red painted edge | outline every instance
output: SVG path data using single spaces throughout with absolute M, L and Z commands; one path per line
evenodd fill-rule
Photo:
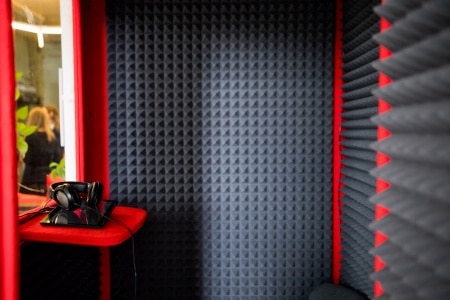
M 385 207 L 381 205 L 376 205 L 375 210 L 375 220 L 379 220 L 389 213 L 389 210 Z M 377 167 L 380 167 L 390 162 L 390 158 L 388 156 L 380 152 L 377 152 L 376 159 Z M 390 187 L 389 183 L 379 178 L 376 181 L 376 192 L 377 194 L 381 193 Z M 375 247 L 380 245 L 386 241 L 388 237 L 379 231 L 375 231 Z M 378 101 L 378 109 L 380 115 L 390 110 L 390 105 L 380 98 Z M 389 137 L 391 132 L 379 125 L 377 135 L 378 141 Z M 374 296 L 377 297 L 383 295 L 384 291 L 382 285 L 379 281 L 374 281 Z M 393 54 L 385 47 L 380 45 L 380 52 L 379 57 L 381 61 L 388 58 Z M 374 266 L 375 272 L 382 270 L 386 264 L 377 255 L 374 260 Z M 379 86 L 382 87 L 390 83 L 391 79 L 386 75 L 380 72 L 379 79 Z M 384 31 L 390 28 L 390 23 L 386 20 L 382 18 L 380 24 L 380 32 Z M 385 0 L 381 1 L 385 4 Z
M 341 151 L 342 149 L 340 145 L 341 139 L 340 134 L 342 119 L 341 120 L 342 106 L 342 88 L 343 82 L 342 77 L 343 73 L 342 66 L 342 58 L 343 54 L 342 49 L 342 4 L 341 0 L 336 1 L 334 53 L 334 80 L 333 129 L 333 176 L 332 223 L 332 279 L 333 283 L 338 284 L 340 277 L 341 261 L 342 257 L 341 252 L 342 248 L 341 243 L 341 223 L 340 219 L 341 213 L 341 202 L 342 192 L 340 192 L 341 185 L 340 181 L 341 177 Z
M 0 99 L 1 103 L 0 116 L 0 138 L 2 145 L 0 148 L 0 159 L 1 163 L 0 174 L 0 239 L 1 243 L 0 252 L 1 259 L 0 278 L 0 298 L 6 300 L 19 299 L 18 285 L 19 287 L 19 270 L 18 221 L 17 171 L 16 135 L 15 122 L 15 77 L 14 54 L 13 36 L 11 24 L 12 20 L 12 10 L 10 1 L 0 1 L 0 39 L 1 43 L 0 60 Z

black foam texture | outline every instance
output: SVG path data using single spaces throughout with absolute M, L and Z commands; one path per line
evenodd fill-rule
M 248 298 L 305 298 L 314 286 L 328 280 L 331 275 L 331 191 L 334 1 L 187 1 L 183 2 L 147 1 L 109 1 L 107 7 L 107 25 L 109 113 L 109 161 L 111 196 L 122 204 L 146 208 L 150 217 L 137 239 L 138 299 L 167 299 L 181 297 L 189 299 Z M 129 262 L 119 246 L 112 254 L 112 296 L 128 298 L 132 285 Z
M 450 250 L 450 203 L 449 199 L 450 165 L 450 128 L 449 83 L 450 57 L 448 53 L 450 21 L 449 1 L 430 0 L 416 5 L 402 4 L 403 15 L 396 18 L 391 28 L 375 37 L 382 45 L 393 50 L 392 57 L 374 64 L 375 68 L 392 76 L 392 82 L 387 86 L 374 90 L 374 94 L 391 105 L 390 111 L 373 118 L 374 122 L 390 131 L 390 137 L 375 143 L 372 147 L 390 157 L 390 162 L 372 171 L 373 175 L 387 182 L 391 187 L 369 199 L 373 203 L 381 205 L 389 210 L 389 214 L 369 226 L 373 229 L 379 231 L 387 236 L 387 241 L 370 251 L 386 263 L 385 267 L 372 275 L 373 279 L 379 281 L 383 288 L 386 299 L 447 299 L 450 292 L 450 260 L 448 254 Z M 392 5 L 383 5 L 383 9 L 377 10 L 382 17 L 392 10 Z
M 403 17 L 394 21 L 390 29 L 381 33 L 375 35 L 374 38 L 376 41 L 394 52 L 398 52 L 407 48 L 426 38 L 431 36 L 450 26 L 450 14 L 449 5 L 443 1 L 424 1 L 420 6 L 416 6 Z M 381 11 L 379 16 L 383 17 L 383 13 Z
M 341 227 L 342 265 L 340 283 L 351 287 L 370 297 L 373 293 L 373 283 L 369 276 L 373 271 L 373 258 L 368 252 L 373 246 L 373 232 L 368 226 L 374 219 L 374 205 L 368 201 L 375 192 L 375 180 L 368 172 L 375 167 L 375 152 L 369 147 L 377 138 L 377 125 L 370 120 L 378 112 L 377 99 L 372 95 L 372 90 L 378 87 L 378 74 L 371 64 L 379 58 L 379 47 L 371 37 L 379 31 L 379 17 L 375 15 L 372 9 L 380 1 L 360 1 L 356 4 L 352 1 L 343 1 L 343 41 L 344 63 L 342 67 L 344 73 L 342 77 L 343 81 L 342 109 L 341 151 L 342 158 L 340 198 L 342 204 Z
M 450 84 L 450 76 L 448 76 L 450 71 L 450 66 L 444 63 L 441 67 L 416 74 L 410 74 L 406 77 L 397 80 L 394 84 L 390 84 L 382 89 L 373 90 L 374 95 L 378 96 L 391 105 L 407 105 L 413 103 L 423 103 L 438 102 L 444 100 L 449 97 L 450 93 L 449 89 L 447 88 Z
M 101 293 L 100 270 L 100 254 L 98 248 L 94 247 L 45 243 L 26 242 L 21 245 L 20 252 L 20 299 L 28 299 L 32 300 L 45 299 L 99 299 Z
M 422 40 L 414 47 L 405 48 L 400 54 L 394 54 L 389 60 L 389 62 L 385 60 L 374 63 L 374 66 L 392 79 L 396 79 L 406 77 L 410 74 L 413 74 L 423 72 L 433 68 L 437 68 L 442 66 L 442 61 L 448 61 L 450 56 L 448 49 L 448 41 L 450 34 L 449 30 L 445 30 L 436 35 L 432 35 Z M 447 43 L 443 43 L 442 40 L 447 40 Z

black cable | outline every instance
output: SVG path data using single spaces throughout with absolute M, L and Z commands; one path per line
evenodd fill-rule
M 45 194 L 45 190 L 43 189 L 35 189 L 24 185 L 20 183 L 18 183 L 19 187 L 23 187 L 21 188 L 25 189 L 29 191 L 36 192 L 40 194 Z
M 47 204 L 53 199 L 49 198 L 39 210 L 35 210 L 25 213 L 19 215 L 19 224 L 22 224 L 33 218 L 34 218 L 34 216 L 42 214 L 47 214 L 51 212 L 55 207 L 47 207 Z
M 19 225 L 24 223 L 35 217 L 37 215 L 44 214 L 48 214 L 56 207 L 47 207 L 47 204 L 53 199 L 49 198 L 44 204 L 40 210 L 34 211 L 34 210 L 30 212 L 22 214 L 19 217 Z M 22 240 L 21 242 L 20 240 L 20 245 L 22 245 L 27 241 Z

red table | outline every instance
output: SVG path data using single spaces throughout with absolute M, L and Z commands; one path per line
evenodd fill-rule
M 147 211 L 137 208 L 118 206 L 114 208 L 110 217 L 113 220 L 108 220 L 102 228 L 98 228 L 92 229 L 88 228 L 70 227 L 46 226 L 41 225 L 40 222 L 45 216 L 41 214 L 37 214 L 26 220 L 19 217 L 19 240 L 68 244 L 100 247 L 99 248 L 101 255 L 102 274 L 100 279 L 102 283 L 101 290 L 102 294 L 101 299 L 110 299 L 110 247 L 121 244 L 128 239 L 142 227 L 147 217 Z M 124 224 L 127 228 L 123 227 Z

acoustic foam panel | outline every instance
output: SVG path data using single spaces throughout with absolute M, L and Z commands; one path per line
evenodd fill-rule
M 373 175 L 390 183 L 390 188 L 371 198 L 371 202 L 382 205 L 391 211 L 388 215 L 370 226 L 388 236 L 388 241 L 370 251 L 382 259 L 386 265 L 381 271 L 374 273 L 372 277 L 380 282 L 384 290 L 383 299 L 447 299 L 450 294 L 450 234 L 450 205 L 449 201 L 450 187 L 450 57 L 448 51 L 450 44 L 450 3 L 446 1 L 416 1 L 412 3 L 396 0 L 392 0 L 376 8 L 381 17 L 388 17 L 393 20 L 390 28 L 374 37 L 378 42 L 392 51 L 392 56 L 375 64 L 375 68 L 393 78 L 391 83 L 385 87 L 375 90 L 374 94 L 391 105 L 391 110 L 372 119 L 377 123 L 388 129 L 391 134 L 388 138 L 375 144 L 373 148 L 386 154 L 392 159 L 389 163 L 373 171 Z
M 25 242 L 21 245 L 20 262 L 20 299 L 26 300 L 51 299 L 99 299 L 100 295 L 100 267 L 99 252 L 98 248 L 81 246 L 46 243 Z
M 304 299 L 315 286 L 331 278 L 331 195 L 333 50 L 334 1 L 107 1 L 107 23 L 109 106 L 109 158 L 111 197 L 126 205 L 141 207 L 148 211 L 148 221 L 136 238 L 138 282 L 138 298 L 153 299 L 187 298 L 198 299 L 261 298 Z M 112 292 L 114 298 L 128 298 L 134 289 L 128 244 L 112 250 Z
M 373 8 L 379 1 L 366 0 L 362 1 L 354 1 L 344 0 L 342 4 L 343 10 L 343 44 L 342 48 L 343 54 L 343 77 L 341 145 L 342 168 L 341 173 L 341 193 L 342 211 L 341 222 L 342 254 L 340 283 L 351 287 L 370 297 L 373 293 L 373 283 L 369 276 L 373 271 L 373 258 L 368 251 L 373 247 L 374 233 L 368 226 L 374 219 L 374 205 L 368 201 L 375 192 L 375 179 L 369 173 L 375 166 L 375 153 L 369 145 L 377 140 L 377 126 L 369 119 L 378 112 L 377 99 L 370 91 L 378 86 L 378 73 L 371 65 L 379 58 L 379 45 L 372 39 L 373 35 L 379 32 L 379 17 L 373 12 Z

